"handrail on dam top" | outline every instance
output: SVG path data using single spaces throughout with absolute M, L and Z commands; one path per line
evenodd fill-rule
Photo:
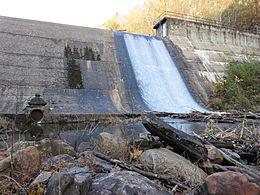
M 195 16 L 190 15 L 181 13 L 174 12 L 168 11 L 164 11 L 166 12 L 161 13 L 155 20 L 153 25 L 155 29 L 159 24 L 160 24 L 163 19 L 170 18 L 174 19 L 183 20 L 188 22 L 192 22 L 199 23 L 212 26 L 226 28 L 232 30 L 237 30 L 234 26 L 227 24 L 224 23 L 218 20 L 211 19 Z M 243 30 L 242 32 L 254 33 L 255 34 L 260 34 L 260 31 L 255 31 Z

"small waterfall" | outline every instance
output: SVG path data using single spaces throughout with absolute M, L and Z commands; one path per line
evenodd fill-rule
M 193 111 L 207 112 L 208 111 L 198 104 L 193 98 L 189 92 L 179 72 L 162 40 L 156 37 L 152 37 L 140 35 L 129 34 L 125 33 L 124 38 L 128 52 L 130 60 L 132 65 L 139 89 L 143 99 L 146 104 L 151 110 L 163 112 L 167 112 L 186 113 Z

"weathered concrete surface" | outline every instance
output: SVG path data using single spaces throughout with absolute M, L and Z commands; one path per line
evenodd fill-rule
M 82 66 L 87 65 L 90 70 L 92 66 L 96 70 L 87 72 L 83 71 L 83 76 L 87 74 L 88 78 L 96 80 L 95 85 L 91 84 L 88 79 L 83 80 L 87 91 L 91 89 L 96 91 L 94 98 L 100 94 L 104 94 L 110 102 L 110 107 L 113 107 L 113 113 L 119 113 L 123 111 L 121 101 L 124 97 L 123 86 L 120 82 L 120 74 L 118 66 L 116 62 L 114 51 L 115 50 L 113 34 L 111 31 L 82 27 L 19 19 L 0 16 L 0 80 L 1 84 L 0 89 L 0 113 L 11 113 L 22 112 L 27 100 L 29 99 L 37 92 L 41 94 L 50 94 L 48 89 L 52 89 L 50 95 L 54 95 L 54 89 L 59 89 L 55 95 L 62 103 L 66 103 L 67 99 L 71 98 L 71 94 L 64 93 L 59 90 L 68 88 L 68 68 L 64 60 L 64 52 L 65 46 L 70 45 L 72 48 L 76 46 L 80 49 L 87 46 L 100 55 L 101 61 L 97 62 L 82 60 Z M 98 99 L 92 98 L 84 105 L 84 113 L 92 112 L 93 109 L 88 110 L 88 106 L 95 103 Z M 74 111 L 73 103 L 71 108 L 68 104 L 67 109 L 62 111 L 69 113 Z M 76 95 L 82 91 L 75 91 Z M 54 97 L 47 97 L 48 100 Z M 77 98 L 77 95 L 72 98 Z
M 185 59 L 186 63 L 183 67 L 188 73 L 188 81 L 192 87 L 192 88 L 203 101 L 207 103 L 212 88 L 212 84 L 225 75 L 226 64 L 233 60 L 240 60 L 247 59 L 251 57 L 260 61 L 260 35 L 238 32 L 222 27 L 186 21 L 175 19 L 167 19 L 168 33 L 168 37 L 175 45 L 179 50 L 179 56 L 175 56 Z
M 48 104 L 51 114 L 66 114 L 70 115 L 81 114 L 95 114 L 102 115 L 117 114 L 138 114 L 149 110 L 141 96 L 129 57 L 123 37 L 119 32 L 115 35 L 112 31 L 29 20 L 12 18 L 0 16 L 0 102 L 0 113 L 12 114 L 17 113 L 22 113 L 28 100 L 36 93 L 41 93 Z M 255 54 L 254 58 L 260 59 L 260 35 L 241 33 L 206 25 L 173 20 L 169 22 L 168 37 L 175 45 L 166 40 L 166 45 L 171 55 L 176 61 L 188 86 L 194 97 L 206 103 L 212 88 L 212 82 L 216 82 L 224 73 L 227 61 L 247 58 L 249 54 Z M 85 57 L 85 48 L 89 52 L 96 56 L 90 60 Z M 70 55 L 64 49 L 70 48 Z M 72 60 L 67 56 L 74 56 Z

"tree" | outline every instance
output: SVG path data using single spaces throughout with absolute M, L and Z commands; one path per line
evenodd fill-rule
M 125 29 L 121 23 L 120 20 L 120 15 L 119 17 L 118 13 L 111 19 L 110 19 L 103 24 L 102 26 L 108 29 L 113 30 L 125 30 Z
M 223 22 L 227 25 L 234 26 L 238 30 L 253 30 L 260 25 L 260 0 L 192 0 L 146 0 L 143 6 L 138 6 L 132 9 L 127 15 L 123 17 L 118 15 L 115 16 L 104 24 L 105 27 L 112 30 L 120 30 L 125 29 L 129 32 L 143 34 L 153 35 L 154 33 L 153 26 L 155 21 L 158 16 L 166 11 L 171 12 L 183 14 L 215 20 Z

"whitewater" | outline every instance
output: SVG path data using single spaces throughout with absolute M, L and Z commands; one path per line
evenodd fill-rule
M 129 34 L 125 33 L 124 38 L 129 56 L 141 95 L 145 103 L 151 110 L 161 112 L 188 113 L 192 111 L 207 112 L 207 110 L 197 103 L 189 92 L 181 75 L 162 40 L 158 37 L 154 37 L 141 35 Z

